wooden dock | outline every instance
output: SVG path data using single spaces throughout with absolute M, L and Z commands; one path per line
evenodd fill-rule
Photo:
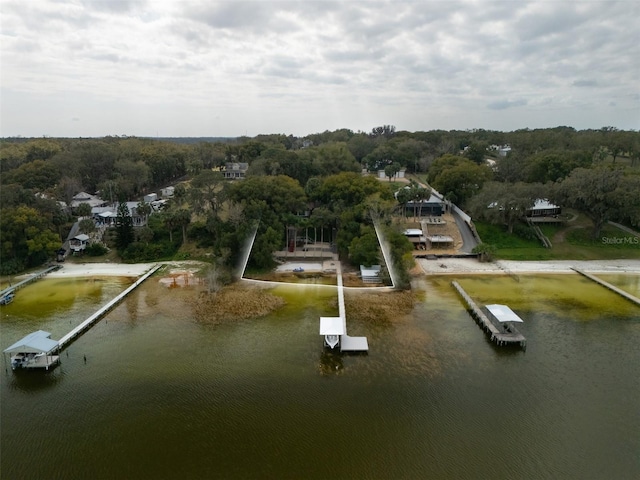
M 111 310 L 129 294 L 160 268 L 164 265 L 158 264 L 136 280 L 136 282 L 130 286 L 116 297 L 64 336 L 59 341 L 58 352 L 65 348 L 77 338 L 90 328 L 107 313 Z
M 512 327 L 513 331 L 502 332 L 491 321 L 465 291 L 456 281 L 452 281 L 452 285 L 462 298 L 470 314 L 482 329 L 489 334 L 491 341 L 500 346 L 517 344 L 526 349 L 526 338 L 520 333 Z
M 0 298 L 2 298 L 11 293 L 12 293 L 29 284 L 36 281 L 49 273 L 57 270 L 63 267 L 60 265 L 53 265 L 44 270 L 34 274 L 23 280 L 0 291 Z
M 579 274 L 584 276 L 589 279 L 614 292 L 630 301 L 640 306 L 640 299 L 629 293 L 603 280 L 602 280 L 595 276 L 573 267 L 570 268 Z

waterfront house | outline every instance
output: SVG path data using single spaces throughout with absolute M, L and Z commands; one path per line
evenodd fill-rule
M 70 247 L 74 254 L 82 252 L 85 250 L 89 242 L 89 236 L 85 234 L 79 234 L 72 238 L 69 243 Z
M 248 163 L 232 162 L 228 162 L 225 166 L 223 173 L 225 179 L 244 179 L 249 166 Z

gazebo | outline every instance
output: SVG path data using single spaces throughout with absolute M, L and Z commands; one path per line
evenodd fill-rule
M 4 354 L 10 354 L 11 363 L 12 369 L 23 368 L 44 368 L 47 370 L 59 361 L 59 356 L 51 354 L 58 349 L 58 341 L 50 339 L 51 333 L 40 330 L 31 333 L 4 350 Z

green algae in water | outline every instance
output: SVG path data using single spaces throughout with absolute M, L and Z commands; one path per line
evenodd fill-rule
M 520 312 L 526 323 L 528 314 L 550 313 L 578 321 L 594 320 L 612 317 L 633 318 L 640 318 L 640 312 L 637 306 L 594 282 L 577 274 L 545 274 L 520 276 L 518 281 L 509 276 L 500 276 L 492 275 L 461 277 L 455 278 L 473 299 L 482 305 L 494 303 L 505 304 L 511 307 L 516 313 Z
M 626 274 L 596 274 L 595 276 L 602 280 L 611 284 L 637 297 L 640 297 L 640 275 Z

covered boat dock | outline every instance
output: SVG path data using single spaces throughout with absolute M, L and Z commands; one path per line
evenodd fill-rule
M 333 349 L 339 344 L 341 352 L 368 352 L 368 342 L 366 337 L 351 337 L 347 335 L 346 322 L 346 315 L 344 297 L 344 289 L 340 264 L 338 262 L 337 267 L 338 299 L 339 317 L 320 317 L 320 326 L 319 333 L 324 336 L 324 346 Z
M 25 368 L 31 369 L 36 368 L 43 368 L 48 370 L 59 362 L 59 355 L 54 355 L 53 352 L 59 352 L 59 342 L 51 339 L 51 333 L 40 330 L 31 333 L 4 350 L 4 355 L 9 354 L 11 359 L 11 365 L 12 369 Z
M 490 314 L 501 326 L 503 331 L 502 331 L 496 340 L 505 344 L 512 343 L 519 343 L 523 348 L 526 341 L 524 337 L 516 328 L 514 324 L 517 323 L 523 323 L 523 321 L 509 306 L 498 304 L 485 305 L 485 307 Z

